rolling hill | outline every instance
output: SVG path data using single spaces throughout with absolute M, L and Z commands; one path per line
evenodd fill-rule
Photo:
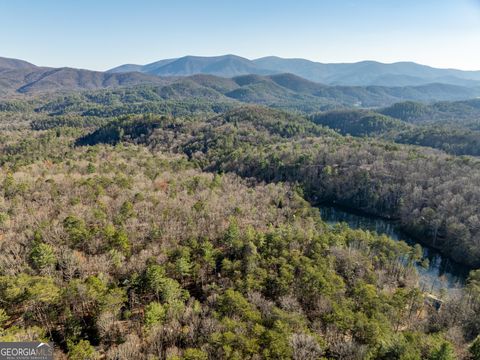
M 349 135 L 361 137 L 364 136 L 378 136 L 388 132 L 396 132 L 409 130 L 412 126 L 409 124 L 397 119 L 370 111 L 364 110 L 343 110 L 339 111 L 334 111 L 316 114 L 311 117 L 311 120 L 315 123 L 335 130 L 344 135 Z
M 56 68 L 40 67 L 21 60 L 4 58 L 0 58 L 0 95 L 16 94 L 32 94 L 48 92 L 66 91 L 89 90 L 122 86 L 131 86 L 141 84 L 167 84 L 168 80 L 147 74 L 143 74 L 138 72 L 120 73 L 107 73 L 80 69 L 66 68 Z

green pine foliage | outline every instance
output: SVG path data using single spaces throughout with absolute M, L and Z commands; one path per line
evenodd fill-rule
M 148 89 L 142 92 L 126 90 L 98 94 L 68 95 L 47 105 L 50 112 L 77 109 L 75 117 L 36 123 L 35 130 L 23 127 L 6 130 L 0 137 L 0 235 L 0 341 L 54 341 L 58 358 L 87 359 L 449 359 L 478 354 L 480 291 L 478 271 L 472 273 L 465 288 L 452 297 L 446 293 L 439 310 L 430 305 L 418 284 L 417 263 L 424 261 L 422 249 L 368 231 L 354 230 L 344 224 L 332 227 L 323 222 L 314 204 L 331 200 L 357 209 L 397 219 L 407 230 L 463 262 L 475 265 L 478 258 L 478 160 L 456 157 L 436 151 L 372 139 L 345 137 L 299 115 L 258 107 L 243 107 L 221 114 L 185 110 L 185 115 L 128 115 L 97 122 L 97 115 L 85 116 L 85 126 L 81 126 L 83 99 L 96 103 L 94 110 L 109 117 L 111 108 L 118 106 L 118 96 L 133 97 L 138 110 L 146 97 L 158 97 Z M 384 127 L 376 117 L 363 123 L 372 128 Z M 169 89 L 180 97 L 182 88 Z

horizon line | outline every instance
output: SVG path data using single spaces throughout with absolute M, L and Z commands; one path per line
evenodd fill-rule
M 283 57 L 275 55 L 270 55 L 251 58 L 231 53 L 215 55 L 193 55 L 189 54 L 177 57 L 166 57 L 142 64 L 131 62 L 121 64 L 102 70 L 95 69 L 72 65 L 59 66 L 40 65 L 25 59 L 7 56 L 0 56 L 0 58 L 23 61 L 38 67 L 55 68 L 70 68 L 80 70 L 84 70 L 100 72 L 105 72 L 119 67 L 128 65 L 139 66 L 146 66 L 160 61 L 167 60 L 175 61 L 179 59 L 190 57 L 204 58 L 208 58 L 232 56 L 238 57 L 250 61 L 254 61 L 267 58 L 276 58 L 286 60 L 301 60 L 324 65 L 348 65 L 362 63 L 375 63 L 384 65 L 405 64 L 409 63 L 441 70 L 455 70 L 465 72 L 480 72 L 480 69 L 467 69 L 451 67 L 439 67 L 409 60 L 401 60 L 390 62 L 385 62 L 377 60 L 369 59 L 347 62 L 349 61 L 331 62 L 324 62 L 298 57 Z

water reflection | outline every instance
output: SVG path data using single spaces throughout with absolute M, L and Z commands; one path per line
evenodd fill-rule
M 420 287 L 426 291 L 433 292 L 438 292 L 442 289 L 454 290 L 462 287 L 468 274 L 468 269 L 444 257 L 437 251 L 431 248 L 424 246 L 424 257 L 429 260 L 428 267 L 416 266 L 420 277 Z M 337 207 L 327 206 L 319 206 L 322 219 L 329 224 L 333 225 L 342 222 L 347 223 L 351 228 L 367 230 L 373 231 L 379 234 L 385 234 L 397 241 L 403 240 L 410 244 L 417 244 L 414 240 L 399 229 L 395 222 L 375 217 L 346 211 Z

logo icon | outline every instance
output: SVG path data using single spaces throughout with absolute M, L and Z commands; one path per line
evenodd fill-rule
M 0 360 L 53 360 L 53 344 L 49 343 L 39 342 L 0 342 Z

